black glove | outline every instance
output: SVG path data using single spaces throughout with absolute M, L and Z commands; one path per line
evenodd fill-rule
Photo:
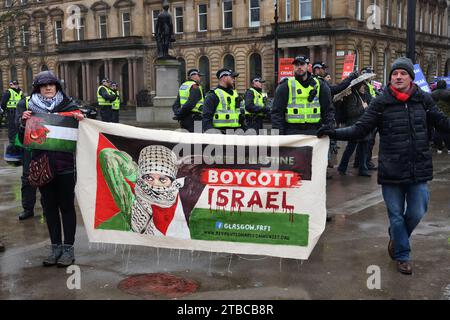
M 349 74 L 349 78 L 353 79 L 351 80 L 355 79 L 359 77 L 359 73 L 357 71 L 353 71 L 353 72 Z
M 317 94 L 317 90 L 314 86 L 314 89 L 309 92 L 309 94 L 308 99 L 307 97 L 308 102 L 312 102 L 316 96 Z
M 323 125 L 323 126 L 319 128 L 316 134 L 318 138 L 321 138 L 326 135 L 327 136 L 331 137 L 329 138 L 334 138 L 335 136 L 335 129 L 328 125 Z

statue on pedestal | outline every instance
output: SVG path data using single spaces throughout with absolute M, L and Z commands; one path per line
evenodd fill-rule
M 170 56 L 168 52 L 172 42 L 175 42 L 175 35 L 174 37 L 172 18 L 168 11 L 169 7 L 168 0 L 163 0 L 163 9 L 165 10 L 158 15 L 155 29 L 155 36 L 157 43 L 158 59 L 175 59 L 175 57 Z

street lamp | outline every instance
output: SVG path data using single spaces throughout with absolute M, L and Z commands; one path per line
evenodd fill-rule
M 407 21 L 407 41 L 406 56 L 411 59 L 412 62 L 415 63 L 415 21 L 416 1 L 414 0 L 408 0 Z
M 274 4 L 275 14 L 274 18 L 275 22 L 274 31 L 274 39 L 275 45 L 274 43 L 275 51 L 274 58 L 275 62 L 274 75 L 275 76 L 274 83 L 274 90 L 276 89 L 278 82 L 278 76 L 279 70 L 278 59 L 279 61 L 278 54 L 278 1 L 274 0 Z

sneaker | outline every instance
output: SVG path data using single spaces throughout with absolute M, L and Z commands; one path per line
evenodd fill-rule
M 441 150 L 437 150 L 437 154 L 442 154 L 444 152 Z
M 59 259 L 58 258 L 57 265 L 59 267 L 67 267 L 71 265 L 75 262 L 74 252 L 74 248 L 73 245 L 63 245 L 63 252 Z
M 61 244 L 52 244 L 51 253 L 43 262 L 43 265 L 47 267 L 56 265 L 59 258 L 61 257 L 62 253 L 62 248 Z
M 397 269 L 400 273 L 408 275 L 411 275 L 412 273 L 412 269 L 411 265 L 409 261 L 397 261 Z

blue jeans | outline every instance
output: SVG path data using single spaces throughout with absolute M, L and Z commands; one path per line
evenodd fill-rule
M 423 183 L 417 183 L 394 185 L 396 184 L 382 184 L 382 193 L 387 209 L 390 222 L 390 236 L 394 242 L 395 260 L 400 261 L 409 261 L 410 257 L 410 246 L 409 239 L 413 231 L 427 211 L 429 196 L 428 186 L 426 182 Z

